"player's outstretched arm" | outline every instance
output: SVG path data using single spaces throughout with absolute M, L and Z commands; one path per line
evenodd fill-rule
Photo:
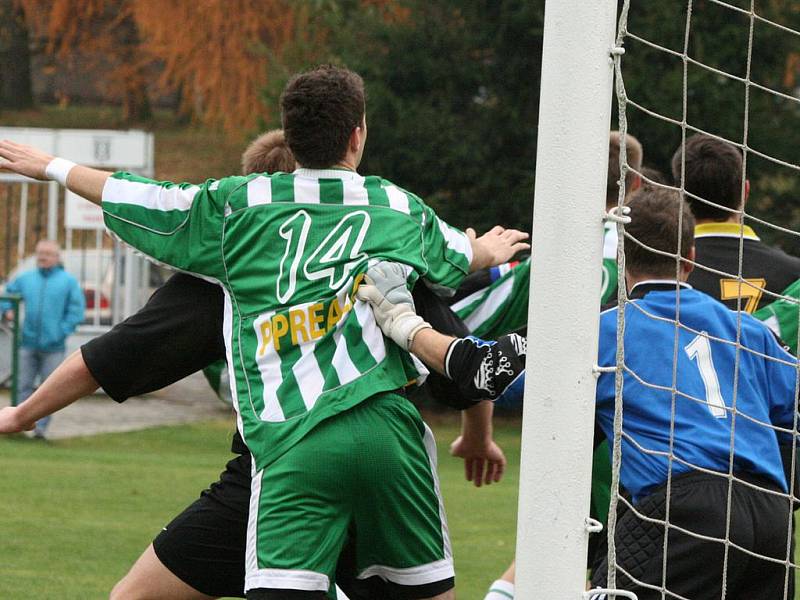
M 451 346 L 460 340 L 436 331 L 415 312 L 413 298 L 407 287 L 405 270 L 394 262 L 380 262 L 369 269 L 365 275 L 365 284 L 361 284 L 356 296 L 371 305 L 377 323 L 384 333 L 404 348 L 409 349 L 427 365 L 441 373 L 445 373 L 445 361 Z M 493 442 L 491 421 L 493 406 L 491 402 L 479 402 L 464 411 L 462 433 L 451 445 L 451 454 L 465 459 L 465 476 L 477 486 L 501 480 L 506 464 L 506 459 L 501 449 Z M 482 398 L 471 395 L 477 402 Z
M 73 192 L 96 204 L 100 204 L 105 183 L 112 173 L 74 164 L 70 161 L 52 156 L 34 147 L 2 139 L 0 146 L 0 168 L 12 172 L 39 180 L 54 180 L 64 185 Z
M 507 262 L 519 252 L 530 249 L 530 244 L 524 242 L 530 237 L 527 233 L 512 229 L 506 229 L 500 226 L 495 226 L 479 238 L 473 228 L 467 228 L 466 233 L 472 247 L 473 255 L 469 270 L 473 272 Z
M 407 350 L 411 351 L 428 366 L 443 373 L 457 384 L 464 397 L 477 402 L 484 399 L 518 401 L 525 370 L 526 340 L 517 334 L 503 336 L 497 341 L 485 341 L 474 337 L 456 338 L 444 335 L 436 331 L 415 312 L 412 296 L 407 287 L 405 270 L 396 263 L 381 261 L 367 270 L 364 283 L 359 288 L 355 297 L 370 304 L 377 323 L 385 335 Z
M 33 429 L 36 421 L 61 409 L 81 398 L 96 391 L 99 387 L 86 365 L 80 351 L 75 351 L 57 368 L 27 400 L 18 406 L 0 409 L 0 433 L 7 434 Z

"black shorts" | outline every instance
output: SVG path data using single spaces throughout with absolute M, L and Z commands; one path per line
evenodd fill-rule
M 154 551 L 164 566 L 185 583 L 203 594 L 218 597 L 222 596 L 244 598 L 246 532 L 250 498 L 251 458 L 249 454 L 239 456 L 229 461 L 219 479 L 196 500 L 166 526 L 153 541 Z M 453 579 L 420 586 L 401 586 L 387 582 L 377 577 L 361 580 L 355 577 L 355 555 L 353 548 L 358 533 L 350 530 L 348 542 L 340 555 L 336 577 L 337 583 L 351 600 L 373 600 L 377 598 L 407 600 L 434 596 L 453 588 Z
M 219 480 L 202 493 L 200 497 L 167 525 L 153 541 L 154 551 L 164 566 L 189 586 L 209 596 L 244 597 L 245 557 L 246 538 L 251 474 L 251 456 L 241 455 L 229 461 Z
M 635 592 L 640 600 L 661 600 L 662 571 L 664 562 L 664 525 L 643 520 L 627 507 L 620 504 L 615 538 L 617 551 L 617 588 Z M 735 482 L 732 489 L 730 538 L 733 543 L 752 552 L 785 562 L 791 511 L 789 499 L 754 489 L 744 484 Z M 725 546 L 723 542 L 700 539 L 670 527 L 667 547 L 666 598 L 682 597 L 694 600 L 716 600 L 721 597 Z M 703 536 L 725 539 L 728 481 L 723 477 L 703 473 L 693 472 L 672 478 L 669 524 Z M 728 551 L 726 600 L 779 600 L 783 598 L 787 571 L 786 565 L 755 557 L 730 546 Z M 636 511 L 649 518 L 664 521 L 666 509 L 666 489 L 662 488 L 635 504 Z M 592 587 L 606 587 L 608 562 L 603 559 L 592 575 Z M 777 491 L 775 484 L 748 477 L 750 483 Z M 789 591 L 787 598 L 793 599 L 794 572 L 791 568 L 788 573 Z M 654 589 L 635 583 L 632 579 L 658 588 Z M 598 594 L 595 600 L 605 600 L 604 595 Z

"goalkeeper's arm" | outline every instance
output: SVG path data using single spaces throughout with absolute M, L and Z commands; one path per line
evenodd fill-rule
M 403 348 L 412 352 L 428 366 L 452 379 L 465 397 L 476 402 L 485 399 L 513 403 L 521 401 L 521 392 L 524 373 L 526 350 L 526 339 L 514 334 L 504 336 L 495 341 L 484 341 L 474 337 L 456 338 L 444 335 L 436 331 L 416 313 L 411 295 L 406 286 L 405 272 L 396 263 L 382 262 L 368 269 L 364 282 L 358 290 L 357 297 L 371 305 L 377 323 L 385 335 L 393 340 Z

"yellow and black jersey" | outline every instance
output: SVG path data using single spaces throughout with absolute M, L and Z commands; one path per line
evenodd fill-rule
M 750 314 L 775 300 L 764 291 L 780 294 L 788 285 L 800 278 L 800 258 L 790 256 L 781 250 L 764 244 L 749 225 L 743 227 L 734 223 L 703 223 L 695 228 L 696 260 L 698 265 L 689 277 L 688 284 L 718 299 L 732 309 L 737 309 L 737 297 L 742 296 L 741 307 Z M 736 276 L 739 272 L 739 254 L 740 236 L 742 239 L 742 285 Z M 705 267 L 729 274 L 724 276 L 701 267 Z

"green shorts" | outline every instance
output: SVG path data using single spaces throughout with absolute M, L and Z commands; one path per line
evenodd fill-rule
M 400 586 L 419 586 L 454 578 L 451 549 L 436 470 L 436 447 L 431 433 L 410 401 L 394 393 L 378 394 L 351 409 L 323 422 L 272 464 L 253 474 L 247 540 L 245 590 L 264 588 L 318 591 L 331 589 L 338 557 L 348 534 L 354 538 L 356 571 L 360 580 L 376 576 Z

